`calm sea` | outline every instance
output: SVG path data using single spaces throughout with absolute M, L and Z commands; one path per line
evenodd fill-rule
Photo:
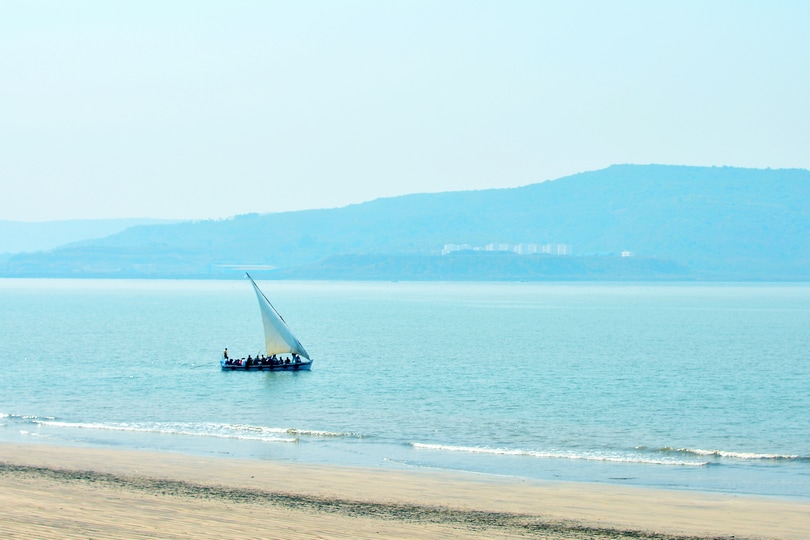
M 257 302 L 248 281 L 0 280 L 0 328 L 2 372 L 0 379 L 0 440 L 129 448 L 258 459 L 399 468 L 457 470 L 531 478 L 810 498 L 810 284 L 667 284 L 258 282 L 315 360 L 311 373 L 222 372 L 217 364 L 224 346 L 234 355 L 257 354 L 263 347 L 262 327 Z

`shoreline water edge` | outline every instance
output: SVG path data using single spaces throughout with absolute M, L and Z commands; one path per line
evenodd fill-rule
M 802 539 L 810 528 L 810 501 L 569 482 L 549 482 L 493 476 L 436 471 L 405 471 L 196 456 L 172 453 L 30 444 L 0 443 L 0 534 L 7 538 L 31 537 L 68 538 L 92 530 L 94 538 L 109 538 L 252 537 L 409 538 L 720 538 Z

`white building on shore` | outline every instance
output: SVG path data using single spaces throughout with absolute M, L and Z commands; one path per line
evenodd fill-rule
M 572 246 L 565 244 L 553 244 L 521 243 L 517 244 L 505 243 L 490 243 L 483 246 L 473 246 L 469 244 L 445 244 L 442 250 L 442 255 L 446 255 L 450 253 L 462 251 L 512 252 L 522 255 L 527 255 L 541 253 L 553 255 L 572 255 Z

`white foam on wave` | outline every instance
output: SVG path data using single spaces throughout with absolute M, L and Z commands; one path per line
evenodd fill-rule
M 281 428 L 253 428 L 246 426 L 221 424 L 165 423 L 78 423 L 55 421 L 38 421 L 37 423 L 46 426 L 71 428 L 164 434 L 169 435 L 181 435 L 257 441 L 272 443 L 278 442 L 287 443 L 293 443 L 298 442 L 298 438 L 282 437 L 287 431 Z
M 365 438 L 366 436 L 362 434 L 350 432 L 335 432 L 316 430 L 312 430 L 292 428 L 287 428 L 285 431 L 290 434 L 293 434 L 299 436 L 304 436 L 320 438 Z
M 260 426 L 245 424 L 199 423 L 93 423 L 54 421 L 56 420 L 34 420 L 38 424 L 48 426 L 86 429 L 143 432 L 166 434 L 201 436 L 270 442 L 298 442 L 301 437 L 322 438 L 363 438 L 363 435 L 349 432 L 337 432 L 291 428 Z
M 54 420 L 56 418 L 48 416 L 41 417 L 34 415 L 22 415 L 10 413 L 0 413 L 0 418 L 6 418 L 14 420 L 21 420 L 36 423 L 40 421 Z
M 683 448 L 673 449 L 665 448 L 664 451 L 676 452 L 701 456 L 706 456 L 745 460 L 796 460 L 801 459 L 801 456 L 795 455 L 788 455 L 768 453 L 743 452 L 716 450 L 708 450 Z
M 638 455 L 602 454 L 597 452 L 591 453 L 583 453 L 560 451 L 539 451 L 519 449 L 480 447 L 473 447 L 417 443 L 410 443 L 412 447 L 419 449 L 454 452 L 460 452 L 480 454 L 515 456 L 523 456 L 535 458 L 580 460 L 622 463 L 636 463 L 657 465 L 698 467 L 709 465 L 704 461 L 692 461 L 661 459 L 651 459 Z

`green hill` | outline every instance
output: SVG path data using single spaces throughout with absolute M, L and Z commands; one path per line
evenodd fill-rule
M 336 209 L 239 216 L 235 219 L 133 227 L 115 235 L 34 254 L 17 254 L 0 262 L 0 271 L 9 276 L 233 277 L 241 267 L 264 268 L 263 277 L 374 279 L 761 279 L 810 279 L 810 171 L 649 165 L 622 165 L 517 188 L 413 195 L 382 199 Z M 483 251 L 471 251 L 463 258 L 440 255 L 446 243 L 482 247 L 492 243 L 569 245 L 570 256 L 527 255 L 493 258 Z M 621 252 L 630 252 L 632 261 L 619 262 Z

